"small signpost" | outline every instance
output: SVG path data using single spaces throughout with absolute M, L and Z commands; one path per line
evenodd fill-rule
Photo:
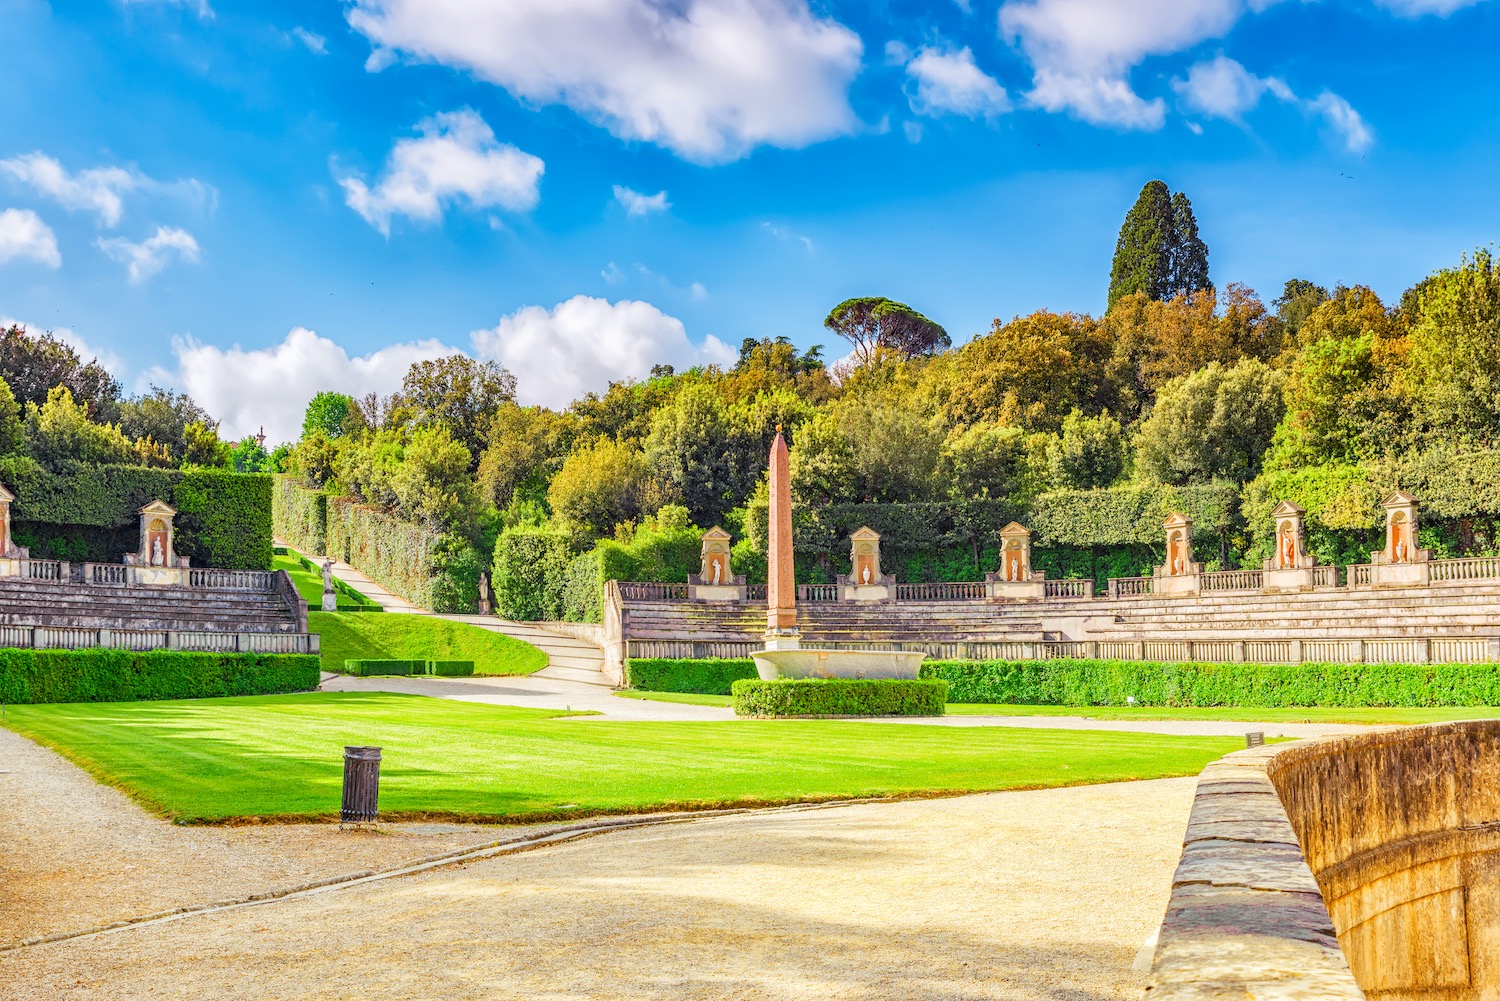
M 1264 746 L 1265 742 L 1265 737 L 1263 732 L 1249 732 L 1245 735 L 1247 748 L 1252 748 Z

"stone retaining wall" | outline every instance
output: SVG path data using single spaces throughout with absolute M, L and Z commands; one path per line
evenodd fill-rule
M 1148 998 L 1377 998 L 1398 1001 L 1477 1001 L 1500 992 L 1500 719 L 1398 729 L 1236 752 L 1208 766 L 1200 782 L 1147 990 Z

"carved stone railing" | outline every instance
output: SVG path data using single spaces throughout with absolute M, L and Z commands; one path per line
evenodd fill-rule
M 839 600 L 838 585 L 832 584 L 807 584 L 797 586 L 797 601 L 811 603 L 822 603 L 835 602 Z
M 895 587 L 897 601 L 950 601 L 981 600 L 987 598 L 987 584 L 975 582 L 948 582 L 946 583 L 898 583 Z
M 1458 583 L 1472 581 L 1500 581 L 1500 557 L 1474 557 L 1433 561 L 1429 564 L 1432 583 Z
M 1070 598 L 1091 599 L 1095 596 L 1094 580 L 1090 579 L 1063 579 L 1044 581 L 1044 593 L 1047 598 Z
M 1347 587 L 1353 588 L 1373 586 L 1374 576 L 1374 566 L 1370 564 L 1356 564 L 1347 566 Z
M 766 601 L 768 596 L 768 586 L 763 584 L 758 585 L 746 585 L 746 601 Z
M 1231 570 L 1198 574 L 1201 591 L 1224 591 L 1257 590 L 1263 588 L 1263 572 L 1252 570 Z
M 243 633 L 212 631 L 139 630 L 38 626 L 7 626 L 0 626 L 0 647 L 16 649 L 120 649 L 140 652 L 161 649 L 193 652 L 258 653 L 319 653 L 318 634 L 296 633 Z
M 70 564 L 66 561 L 37 560 L 27 559 L 21 561 L 20 575 L 23 579 L 64 582 L 69 579 L 71 570 Z
M 188 570 L 188 582 L 190 587 L 198 589 L 227 590 L 272 591 L 274 582 L 274 575 L 267 571 L 226 570 L 205 568 Z
M 1154 577 L 1135 577 L 1133 578 L 1110 578 L 1108 586 L 1108 593 L 1110 598 L 1118 598 L 1150 595 L 1154 593 Z
M 85 563 L 83 567 L 85 583 L 104 585 L 123 585 L 129 582 L 128 574 L 130 568 L 122 564 L 109 564 Z
M 1339 583 L 1339 567 L 1332 565 L 1327 565 L 1310 568 L 1314 587 L 1323 588 L 1337 587 Z
M 620 597 L 626 601 L 686 601 L 688 597 L 688 584 L 680 584 L 645 582 L 619 582 Z

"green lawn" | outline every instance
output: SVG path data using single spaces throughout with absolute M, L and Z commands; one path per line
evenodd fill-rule
M 546 653 L 526 642 L 468 624 L 423 615 L 388 613 L 330 613 L 314 612 L 309 615 L 309 630 L 319 634 L 324 670 L 343 672 L 345 659 L 367 659 L 473 660 L 476 675 L 527 675 L 548 665 Z
M 1003 704 L 962 704 L 948 703 L 945 710 L 948 715 L 1026 716 L 1076 716 L 1104 720 L 1185 720 L 1370 724 L 1419 724 L 1500 717 L 1500 707 L 1422 707 L 1418 708 L 1352 707 L 1299 708 L 1050 706 Z M 684 704 L 727 707 L 733 705 L 731 696 L 634 691 L 615 692 L 620 697 Z
M 321 609 L 323 586 L 321 572 L 309 570 L 305 564 L 294 555 L 273 555 L 272 570 L 286 570 L 302 598 L 308 602 L 311 610 Z M 347 584 L 343 584 L 337 596 L 340 609 L 355 609 L 362 605 L 378 608 L 377 604 Z
M 746 722 L 638 722 L 567 719 L 554 712 L 379 693 L 317 693 L 300 695 L 133 703 L 11 706 L 5 725 L 54 748 L 156 811 L 182 822 L 276 816 L 326 817 L 337 812 L 344 744 L 372 744 L 383 748 L 381 807 L 388 817 L 436 816 L 522 820 L 613 812 L 1041 787 L 1196 774 L 1211 760 L 1243 746 L 1242 738 L 1175 737 L 1129 733 L 950 728 L 805 720 Z

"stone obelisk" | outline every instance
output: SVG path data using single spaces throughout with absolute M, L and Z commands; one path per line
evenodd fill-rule
M 767 582 L 768 625 L 765 638 L 767 650 L 793 650 L 799 648 L 799 635 L 797 627 L 789 463 L 788 449 L 780 425 L 770 452 L 769 475 L 768 571 Z

